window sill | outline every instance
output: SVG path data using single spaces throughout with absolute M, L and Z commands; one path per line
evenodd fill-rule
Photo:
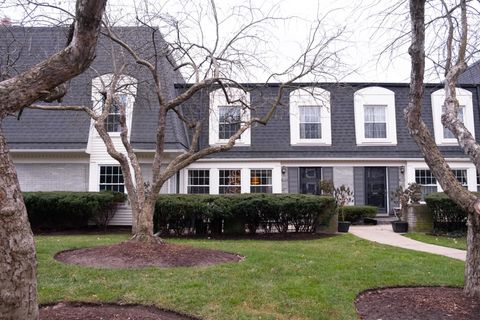
M 250 147 L 251 145 L 249 142 L 247 145 L 247 143 L 239 141 L 236 141 L 234 147 Z M 228 140 L 224 141 L 218 141 L 212 144 L 209 145 L 211 146 L 217 146 L 226 145 L 228 142 Z
M 295 142 L 291 142 L 290 145 L 293 146 L 330 146 L 333 144 L 325 142 L 320 142 L 316 141 L 314 142 L 302 141 L 299 141 Z
M 397 142 L 387 141 L 365 141 L 363 142 L 357 142 L 357 146 L 395 146 L 397 145 Z

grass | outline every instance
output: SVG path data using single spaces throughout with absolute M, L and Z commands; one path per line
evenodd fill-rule
M 458 249 L 465 250 L 467 249 L 467 243 L 466 236 L 460 237 L 455 237 L 441 236 L 431 235 L 423 233 L 406 233 L 405 236 L 412 239 L 423 242 L 431 244 Z
M 309 241 L 198 240 L 168 240 L 172 242 L 239 253 L 246 256 L 246 260 L 238 263 L 196 268 L 182 268 L 123 270 L 96 269 L 62 264 L 53 259 L 53 255 L 60 250 L 99 245 L 112 244 L 126 239 L 125 235 L 109 235 L 67 236 L 36 236 L 38 264 L 38 286 L 40 303 L 62 300 L 75 301 L 95 301 L 154 304 L 158 306 L 196 315 L 208 319 L 357 319 L 353 302 L 359 292 L 368 288 L 399 285 L 444 285 L 463 286 L 464 262 L 439 256 L 390 247 L 362 240 L 350 235 L 345 235 Z

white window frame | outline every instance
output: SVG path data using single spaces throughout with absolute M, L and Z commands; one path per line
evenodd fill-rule
M 272 170 L 272 193 L 282 193 L 282 167 L 280 162 L 272 162 L 258 161 L 246 162 L 248 161 L 240 162 L 236 161 L 230 162 L 202 161 L 190 164 L 187 168 L 180 171 L 180 179 L 181 183 L 180 188 L 180 192 L 186 194 L 188 191 L 187 187 L 188 183 L 188 170 L 202 169 L 203 170 L 210 169 L 210 194 L 219 194 L 219 170 L 240 170 L 241 184 L 241 193 L 250 193 L 251 181 L 251 170 Z
M 369 87 L 358 90 L 354 93 L 354 106 L 355 122 L 356 142 L 358 146 L 393 145 L 397 145 L 396 121 L 395 98 L 395 93 L 392 91 L 385 88 L 375 86 L 373 87 Z M 365 107 L 370 105 L 385 106 L 386 128 L 386 138 L 365 138 Z
M 473 163 L 460 161 L 451 161 L 447 160 L 449 165 L 452 170 L 467 170 L 467 184 L 468 190 L 473 191 L 477 190 L 476 168 Z M 430 170 L 426 163 L 421 161 L 408 161 L 406 165 L 405 174 L 405 183 L 404 187 L 408 187 L 408 183 L 416 182 L 415 177 L 415 170 Z M 440 184 L 437 179 L 437 192 L 444 192 Z
M 116 86 L 120 88 L 117 94 L 126 96 L 126 121 L 128 129 L 128 138 L 130 138 L 132 122 L 132 116 L 134 104 L 136 99 L 137 87 L 137 81 L 135 78 L 125 75 L 121 75 Z M 113 74 L 105 74 L 103 75 L 92 79 L 92 93 L 91 97 L 93 104 L 93 109 L 96 114 L 101 114 L 104 104 L 104 96 L 100 93 L 105 90 L 108 90 L 113 79 Z M 110 136 L 120 136 L 120 131 L 116 132 L 108 132 Z M 98 130 L 94 130 L 94 131 L 98 137 Z M 92 128 L 93 126 L 93 119 L 92 121 Z
M 101 171 L 102 167 L 106 167 L 104 168 L 111 167 L 116 167 L 120 169 L 118 170 L 121 170 L 121 166 L 118 164 L 102 164 L 98 166 L 98 190 L 101 190 L 101 187 L 102 185 L 107 186 L 107 185 L 114 186 L 123 186 L 123 193 L 125 193 L 127 192 L 125 184 L 125 179 L 122 172 L 121 176 L 122 176 L 123 181 L 122 183 L 118 182 L 114 183 L 114 182 L 107 183 L 107 182 L 102 183 L 101 180 Z M 107 175 L 106 172 L 105 175 Z M 104 189 L 107 190 L 109 189 Z M 122 191 L 117 191 L 120 192 Z
M 196 169 L 188 169 L 186 174 L 187 176 L 187 178 L 186 193 L 191 194 L 204 194 L 202 193 L 189 193 L 189 187 L 208 187 L 208 191 L 209 191 L 207 194 L 210 194 L 210 184 L 211 179 L 210 174 L 210 170 L 208 169 L 194 168 Z M 189 173 L 194 171 L 204 171 L 208 172 L 208 178 L 209 184 L 207 185 L 200 185 L 190 184 L 190 180 Z
M 252 193 L 252 188 L 253 187 L 270 187 L 271 192 L 267 193 L 272 195 L 273 191 L 273 169 L 250 169 L 250 193 Z M 260 179 L 260 183 L 258 184 L 252 184 L 252 173 L 255 171 L 269 171 L 270 173 L 270 184 L 261 184 L 261 177 L 258 179 Z M 253 192 L 253 193 L 257 193 L 258 192 Z
M 443 129 L 444 129 L 441 119 L 445 97 L 445 89 L 441 89 L 431 93 L 431 102 L 435 142 L 439 145 L 458 145 L 458 142 L 456 138 L 445 138 Z M 456 88 L 456 95 L 460 106 L 464 106 L 464 115 L 463 113 L 465 127 L 469 130 L 474 139 L 475 137 L 475 133 L 473 109 L 472 94 L 470 91 L 460 88 Z
M 250 94 L 238 88 L 230 87 L 224 89 L 226 90 L 230 101 L 239 100 L 246 104 L 238 103 L 231 104 L 227 102 L 223 89 L 218 89 L 210 92 L 209 97 L 210 102 L 209 107 L 209 145 L 227 144 L 228 139 L 219 139 L 219 107 L 227 106 L 236 107 L 240 107 L 241 111 L 241 115 L 242 127 L 246 124 L 242 123 L 250 120 L 250 108 L 246 107 L 250 105 Z M 251 128 L 246 129 L 235 143 L 236 146 L 249 146 L 251 143 L 251 134 L 250 132 Z
M 332 145 L 331 124 L 330 92 L 321 88 L 306 87 L 294 90 L 290 93 L 290 141 L 291 145 Z M 300 114 L 299 107 L 303 106 L 307 107 L 316 106 L 320 107 L 321 139 L 300 139 Z
M 419 184 L 420 186 L 425 187 L 435 187 L 435 192 L 438 192 L 438 183 L 435 177 L 429 168 L 416 168 L 414 172 L 415 172 L 415 182 Z M 417 182 L 417 171 L 429 171 L 435 183 L 429 184 L 423 184 L 419 182 Z M 425 195 L 422 189 L 422 197 L 423 199 L 426 195 L 426 193 Z
M 226 168 L 222 168 L 220 169 L 219 170 L 218 180 L 219 190 L 221 189 L 219 188 L 226 187 L 226 188 L 231 187 L 238 188 L 239 192 L 234 192 L 237 193 L 242 193 L 242 182 L 244 179 L 243 175 L 242 174 L 242 170 L 238 168 L 232 168 L 224 169 Z M 234 185 L 228 184 L 220 184 L 220 178 L 221 180 L 220 171 L 230 171 L 230 172 L 234 171 L 238 171 L 238 175 L 239 174 L 237 178 L 239 179 L 238 184 L 232 184 Z M 222 193 L 218 192 L 221 194 L 232 194 L 230 193 Z

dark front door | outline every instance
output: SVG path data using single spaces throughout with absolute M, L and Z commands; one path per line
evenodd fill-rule
M 321 167 L 300 167 L 300 193 L 305 194 L 315 194 L 319 195 L 320 193 Z
M 369 205 L 375 206 L 379 208 L 379 213 L 386 213 L 387 211 L 386 205 L 387 199 L 386 174 L 386 167 L 365 167 L 365 185 L 366 195 L 366 204 Z

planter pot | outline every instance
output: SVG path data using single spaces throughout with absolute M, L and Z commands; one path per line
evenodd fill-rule
M 349 221 L 339 221 L 338 224 L 338 232 L 347 233 L 349 229 L 350 223 Z
M 408 231 L 408 222 L 400 221 L 393 221 L 392 224 L 393 231 L 397 233 L 407 233 Z

